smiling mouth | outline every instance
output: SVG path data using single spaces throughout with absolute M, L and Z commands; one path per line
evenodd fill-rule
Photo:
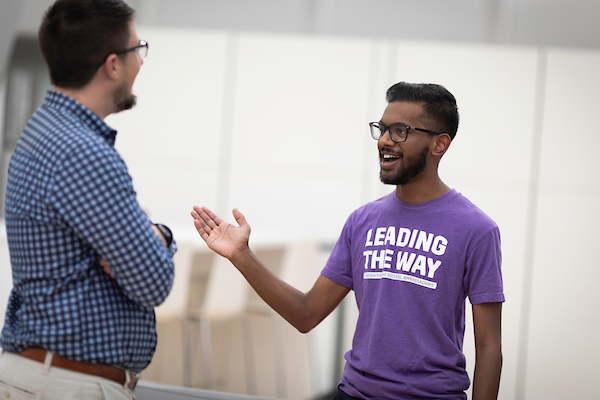
M 394 162 L 400 159 L 401 157 L 396 155 L 388 154 L 381 154 L 380 159 L 382 164 L 389 164 Z

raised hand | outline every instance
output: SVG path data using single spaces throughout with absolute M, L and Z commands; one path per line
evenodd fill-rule
M 198 232 L 209 248 L 224 257 L 230 259 L 240 251 L 248 250 L 248 242 L 251 229 L 242 213 L 235 209 L 233 211 L 233 215 L 239 226 L 237 227 L 223 220 L 206 207 L 194 206 L 191 214 L 194 219 L 195 226 Z

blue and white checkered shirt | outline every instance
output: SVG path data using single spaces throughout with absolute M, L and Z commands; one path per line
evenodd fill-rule
M 174 274 L 173 255 L 177 248 L 174 242 L 167 249 L 151 227 L 151 222 L 138 205 L 131 178 L 123 161 L 114 148 L 116 133 L 100 118 L 80 103 L 60 92 L 49 91 L 44 102 L 34 114 L 23 131 L 10 162 L 6 195 L 6 225 L 14 285 L 10 296 L 0 344 L 7 351 L 19 351 L 28 346 L 38 346 L 74 360 L 113 365 L 139 372 L 150 363 L 156 344 L 155 318 L 153 308 L 163 302 L 171 289 Z M 102 270 L 98 263 L 99 257 L 107 261 L 114 275 L 114 280 Z

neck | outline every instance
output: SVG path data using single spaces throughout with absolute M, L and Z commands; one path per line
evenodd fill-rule
M 88 85 L 82 88 L 77 89 L 58 87 L 54 87 L 54 90 L 62 93 L 74 99 L 86 107 L 97 115 L 102 119 L 104 119 L 109 115 L 114 112 L 112 109 L 112 101 L 108 101 L 109 97 L 103 92 L 95 89 L 94 86 Z
M 413 180 L 405 184 L 396 186 L 396 196 L 402 201 L 410 203 L 419 203 L 431 200 L 451 190 L 451 188 L 444 183 L 437 175 L 436 179 L 425 182 L 417 180 Z

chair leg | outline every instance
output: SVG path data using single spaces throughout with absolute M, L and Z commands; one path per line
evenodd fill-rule
M 242 326 L 242 336 L 244 351 L 244 360 L 246 380 L 247 391 L 249 395 L 257 395 L 256 380 L 253 340 L 252 327 L 249 314 L 244 314 L 241 316 Z
M 271 310 L 270 313 L 273 331 L 274 345 L 276 384 L 276 396 L 283 399 L 287 397 L 285 365 L 285 340 L 284 342 L 282 319 L 275 311 Z
M 182 345 L 183 355 L 183 385 L 186 387 L 191 387 L 191 331 L 190 333 L 191 328 L 186 317 L 183 317 L 179 320 L 181 321 L 182 339 L 183 347 Z
M 200 329 L 202 358 L 202 362 L 204 382 L 204 388 L 209 389 L 213 389 L 212 362 L 212 353 L 211 330 L 211 326 L 210 321 L 206 318 L 200 317 Z

